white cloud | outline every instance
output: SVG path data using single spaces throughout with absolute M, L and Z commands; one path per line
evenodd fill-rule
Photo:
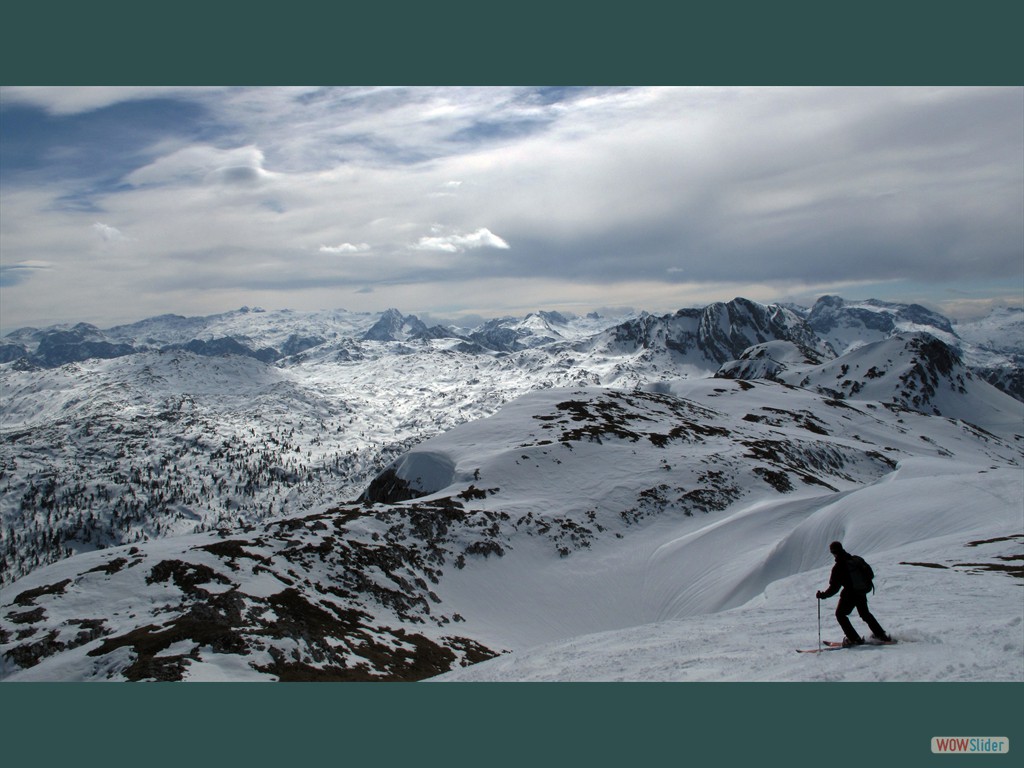
M 355 244 L 346 242 L 335 246 L 321 245 L 318 250 L 322 253 L 335 254 L 358 253 L 368 252 L 372 247 L 366 243 L 361 243 Z
M 118 229 L 112 226 L 100 222 L 96 222 L 92 225 L 92 229 L 106 242 L 115 242 L 122 241 L 127 239 L 123 233 Z
M 481 228 L 469 234 L 453 234 L 445 236 L 422 236 L 414 248 L 418 250 L 437 251 L 453 253 L 458 253 L 466 250 L 487 247 L 502 249 L 510 249 L 509 243 L 486 228 Z
M 327 301 L 343 285 L 397 291 L 419 310 L 445 281 L 481 279 L 500 293 L 503 280 L 532 277 L 557 297 L 558 287 L 590 282 L 590 299 L 607 303 L 629 283 L 646 292 L 627 301 L 652 310 L 664 284 L 666 306 L 684 299 L 680 285 L 818 285 L 908 279 L 986 279 L 1020 285 L 1022 173 L 1021 89 L 779 88 L 730 89 L 688 88 L 591 89 L 559 96 L 525 88 L 425 88 L 7 89 L 3 102 L 39 105 L 50 114 L 70 115 L 119 101 L 164 96 L 187 99 L 202 122 L 154 127 L 152 118 L 123 129 L 140 132 L 131 146 L 97 141 L 77 147 L 74 133 L 35 132 L 34 156 L 52 165 L 43 185 L 38 170 L 5 169 L 1 223 L 6 264 L 52 259 L 55 269 L 4 294 L 3 312 L 12 316 L 15 298 L 28 307 L 42 306 L 37 292 L 47 280 L 46 297 L 81 297 L 83 282 L 127 296 L 144 276 L 152 287 L 143 311 L 179 312 L 170 288 L 188 280 L 209 297 L 215 286 L 240 292 L 229 303 L 300 306 L 302 302 Z M 459 257 L 483 248 L 508 249 L 514 244 L 516 260 Z M 81 238 L 89 225 L 104 248 L 82 259 Z M 147 243 L 127 268 L 125 240 Z M 541 297 L 523 296 L 521 305 L 538 307 Z M 459 299 L 497 303 L 493 295 Z M 95 293 L 97 313 L 110 304 Z M 75 128 L 75 118 L 61 118 L 60 125 Z M 268 286 L 260 299 L 245 294 Z
M 997 308 L 1024 308 L 1024 296 L 1010 294 L 1010 295 L 979 299 L 954 299 L 937 302 L 938 310 L 949 318 L 960 321 L 968 321 L 984 318 Z
M 67 116 L 97 110 L 127 101 L 184 96 L 194 97 L 198 92 L 224 90 L 218 87 L 151 86 L 7 86 L 0 90 L 5 101 L 27 104 L 41 108 L 54 115 Z
M 273 177 L 263 168 L 264 154 L 260 149 L 252 145 L 227 150 L 205 145 L 196 145 L 172 152 L 129 174 L 125 179 L 128 183 L 139 186 L 180 183 L 199 183 L 233 185 L 250 185 Z

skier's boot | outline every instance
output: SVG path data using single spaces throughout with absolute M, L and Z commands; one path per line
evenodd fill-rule
M 842 643 L 843 647 L 850 647 L 862 644 L 866 641 L 861 637 L 844 637 Z

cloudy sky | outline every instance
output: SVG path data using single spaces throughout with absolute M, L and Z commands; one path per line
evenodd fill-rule
M 381 310 L 391 307 L 436 318 L 627 306 L 659 312 L 742 296 L 761 301 L 794 300 L 809 303 L 823 293 L 921 302 L 961 317 L 998 302 L 1021 305 L 1024 294 L 1024 88 L 539 88 L 473 87 L 204 88 L 6 87 L 0 98 L 0 330 L 78 320 L 106 326 L 163 313 L 208 314 L 247 305 L 267 308 Z

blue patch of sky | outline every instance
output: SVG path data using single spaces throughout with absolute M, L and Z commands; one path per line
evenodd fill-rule
M 577 97 L 587 93 L 592 89 L 582 86 L 547 86 L 540 87 L 530 92 L 529 99 L 532 102 L 547 105 L 566 101 L 570 101 Z
M 0 287 L 8 287 L 17 285 L 26 281 L 31 277 L 33 273 L 45 268 L 22 265 L 6 265 L 0 264 Z
M 412 165 L 429 161 L 436 158 L 437 154 L 423 149 L 399 144 L 368 133 L 359 133 L 336 138 L 331 145 L 325 145 L 323 152 L 334 162 L 347 162 L 353 159 L 347 155 L 357 156 L 365 153 L 376 157 L 387 164 Z M 350 153 L 343 150 L 348 146 L 353 146 L 358 148 Z
M 123 179 L 127 174 L 155 159 L 155 145 L 168 139 L 213 143 L 228 134 L 228 128 L 212 121 L 206 109 L 195 102 L 162 98 L 120 103 L 85 113 L 69 115 L 52 115 L 39 108 L 16 105 L 3 105 L 0 138 L 0 166 L 3 170 L 5 184 L 15 186 L 22 182 L 58 181 L 75 184 L 75 189 L 60 199 L 71 209 L 94 210 L 91 196 L 124 188 Z
M 69 194 L 58 196 L 51 207 L 52 210 L 57 210 L 84 213 L 102 213 L 105 209 L 98 205 L 95 198 L 100 194 L 107 193 L 108 189 L 101 190 L 93 188 L 83 188 Z
M 24 280 L 25 276 L 23 272 L 0 265 L 0 287 L 11 287 L 18 284 Z
M 315 90 L 298 94 L 293 99 L 298 103 L 304 105 L 322 103 L 328 100 L 330 96 L 330 91 L 325 88 L 319 88 Z
M 541 131 L 550 126 L 557 118 L 553 112 L 549 117 L 534 117 L 499 121 L 481 120 L 459 130 L 449 136 L 449 140 L 458 143 L 476 143 L 522 137 Z M 570 103 L 592 94 L 626 90 L 618 87 L 572 86 L 542 86 L 525 91 L 516 98 L 516 103 L 547 107 L 557 104 Z
M 625 88 L 617 87 L 583 86 L 543 86 L 531 90 L 524 94 L 523 100 L 529 103 L 547 106 L 558 103 L 571 102 L 595 93 L 602 93 L 626 90 Z
M 451 142 L 476 144 L 490 141 L 523 137 L 542 130 L 553 121 L 544 119 L 522 119 L 503 121 L 477 121 L 470 125 L 455 132 L 448 137 Z

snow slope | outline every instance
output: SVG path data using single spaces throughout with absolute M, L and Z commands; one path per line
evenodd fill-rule
M 1021 435 L 984 433 L 965 423 L 870 401 L 843 401 L 778 383 L 705 379 L 672 382 L 668 392 L 598 388 L 549 389 L 522 396 L 489 418 L 466 423 L 416 446 L 371 485 L 364 502 L 230 530 L 90 553 L 41 569 L 0 591 L 0 674 L 10 680 L 170 679 L 711 680 L 1023 680 L 1024 612 L 1020 587 L 1024 527 Z M 880 577 L 872 608 L 900 644 L 807 656 L 793 651 L 817 644 L 815 591 L 828 580 L 828 542 L 836 538 L 870 560 Z M 824 608 L 824 637 L 839 637 L 828 608 Z
M 643 323 L 548 313 L 492 321 L 470 333 L 434 328 L 392 309 L 378 315 L 342 311 L 306 312 L 243 310 L 202 318 L 163 316 L 103 332 L 88 325 L 20 330 L 8 337 L 27 355 L 0 366 L 0 460 L 0 584 L 72 553 L 322 509 L 357 495 L 384 466 L 410 446 L 461 423 L 493 414 L 502 404 L 526 392 L 549 387 L 607 384 L 628 388 L 680 376 L 710 377 L 720 361 L 753 340 L 780 337 L 806 340 L 808 331 L 794 313 L 739 300 L 664 317 L 642 316 Z
M 926 464 L 901 471 L 881 485 L 845 496 L 832 504 L 782 505 L 736 515 L 713 530 L 647 547 L 655 556 L 670 550 L 681 573 L 696 569 L 699 589 L 718 598 L 736 595 L 739 585 L 748 599 L 734 607 L 533 644 L 506 656 L 437 677 L 439 681 L 993 681 L 1024 681 L 1024 609 L 1021 598 L 1021 480 L 1018 470 L 969 470 L 958 473 Z M 877 591 L 869 600 L 873 613 L 898 642 L 895 646 L 869 646 L 814 655 L 795 654 L 795 648 L 818 648 L 816 592 L 827 584 L 830 567 L 827 542 L 839 538 L 874 565 Z M 835 599 L 821 604 L 822 637 L 839 641 L 843 635 L 833 616 Z M 711 567 L 705 545 L 720 545 L 713 550 L 726 566 Z M 981 496 L 985 514 L 965 519 L 964 510 L 977 510 Z M 854 615 L 854 624 L 866 635 L 866 625 Z
M 814 390 L 838 398 L 868 399 L 895 404 L 908 409 L 962 420 L 1000 434 L 1020 432 L 1024 427 L 1024 404 L 970 372 L 954 349 L 927 333 L 895 335 L 856 347 L 840 357 L 821 362 L 809 359 L 790 342 L 778 341 L 749 347 L 739 359 L 723 365 L 716 375 L 720 377 L 751 379 L 764 378 Z

